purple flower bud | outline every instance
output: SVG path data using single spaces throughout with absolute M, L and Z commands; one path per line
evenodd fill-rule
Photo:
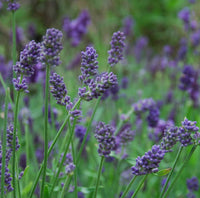
M 102 122 L 99 122 L 95 130 L 95 137 L 99 143 L 99 147 L 98 152 L 100 156 L 103 156 L 108 157 L 112 150 L 114 150 L 116 146 L 116 141 L 114 135 L 113 137 L 114 132 L 114 128 L 113 127 Z
M 199 189 L 199 182 L 197 177 L 193 177 L 189 179 L 187 179 L 186 185 L 187 183 L 187 187 L 189 191 L 198 191 Z
M 109 56 L 108 59 L 108 63 L 111 67 L 115 65 L 121 60 L 123 60 L 123 52 L 125 45 L 124 40 L 125 42 L 125 36 L 123 32 L 118 31 L 113 34 L 111 42 L 110 41 L 111 48 L 108 52 Z

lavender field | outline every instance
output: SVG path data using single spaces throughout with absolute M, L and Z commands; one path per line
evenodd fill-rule
M 200 198 L 200 147 L 200 12 L 200 0 L 160 0 L 156 1 L 146 0 L 73 0 L 0 0 L 0 139 L 0 198 L 146 198 Z

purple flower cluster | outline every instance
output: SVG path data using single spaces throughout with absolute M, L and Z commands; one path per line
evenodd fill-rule
M 125 42 L 124 44 L 125 38 L 125 36 L 123 32 L 118 31 L 113 34 L 111 42 L 110 41 L 111 48 L 108 52 L 109 56 L 108 59 L 108 63 L 111 67 L 115 65 L 121 60 L 123 59 L 123 51 L 125 47 Z
M 133 140 L 135 135 L 135 131 L 130 128 L 132 127 L 130 123 L 129 124 L 128 122 L 124 124 L 121 128 L 119 132 L 120 133 L 118 133 L 116 138 L 119 140 L 120 144 L 127 144 L 127 143 L 132 141 Z
M 21 74 L 27 76 L 32 76 L 34 73 L 34 68 L 38 62 L 39 61 L 40 53 L 40 44 L 35 42 L 36 41 L 30 41 L 25 47 L 23 51 L 21 51 L 20 56 L 20 61 L 17 62 L 16 65 L 13 66 L 13 70 L 14 70 L 16 74 L 20 75 Z
M 8 6 L 7 10 L 9 11 L 13 11 L 13 12 L 19 9 L 20 8 L 20 4 L 15 1 L 17 0 L 5 0 L 8 2 Z
M 20 77 L 19 76 L 16 80 L 14 77 L 13 82 L 13 84 L 15 88 L 16 91 L 24 91 L 25 93 L 29 93 L 28 88 L 28 86 L 26 78 L 23 78 L 22 81 Z
M 170 121 L 165 121 L 160 119 L 157 125 L 153 130 L 153 132 L 149 133 L 149 139 L 155 142 L 156 143 L 158 143 L 162 138 L 164 136 L 165 130 L 169 128 L 170 127 L 174 126 L 174 123 L 173 122 L 169 120 Z
M 78 139 L 79 137 L 80 142 L 84 141 L 83 140 L 87 129 L 83 126 L 81 125 L 76 125 L 75 131 L 75 135 Z
M 82 52 L 81 73 L 79 77 L 80 81 L 82 81 L 86 86 L 87 87 L 80 88 L 78 93 L 80 98 L 84 100 L 89 101 L 93 99 L 103 95 L 108 89 L 118 84 L 116 75 L 115 75 L 111 72 L 104 72 L 100 74 L 98 72 L 98 63 L 97 58 L 98 56 L 95 49 L 92 47 L 87 47 L 85 52 Z
M 42 61 L 44 68 L 46 64 L 49 64 L 51 66 L 57 66 L 62 63 L 61 62 L 59 57 L 60 53 L 63 48 L 61 43 L 63 35 L 62 32 L 54 28 L 49 28 L 51 29 L 47 29 L 46 34 L 47 35 L 43 36 L 43 40 L 41 44 L 41 48 L 42 52 L 41 57 L 41 63 Z
M 116 147 L 116 140 L 113 134 L 114 134 L 114 129 L 113 127 L 102 122 L 99 122 L 95 130 L 95 137 L 99 143 L 99 145 L 98 152 L 100 156 L 103 156 L 108 157 L 112 150 L 114 150 Z
M 183 126 L 179 127 L 178 134 L 178 139 L 182 145 L 183 146 L 185 147 L 190 145 L 195 143 L 194 142 L 195 136 L 191 136 L 194 135 L 196 135 L 198 133 L 199 129 L 196 125 L 196 121 L 189 121 L 186 117 L 182 123 L 182 125 Z
M 81 71 L 82 75 L 79 76 L 79 79 L 86 85 L 88 85 L 90 82 L 90 77 L 94 76 L 98 74 L 98 63 L 97 59 L 98 55 L 93 47 L 87 47 L 85 53 L 83 50 L 81 53 L 82 62 L 81 63 Z
M 88 25 L 90 24 L 90 16 L 87 10 L 83 10 L 80 14 L 76 19 L 71 21 L 67 16 L 64 20 L 63 29 L 64 33 L 65 31 L 66 36 L 70 41 L 72 46 L 76 47 L 80 42 L 83 37 L 87 32 Z
M 146 174 L 158 172 L 159 163 L 163 160 L 165 153 L 165 152 L 159 145 L 155 145 L 151 147 L 153 148 L 147 152 L 141 157 L 137 157 L 136 160 L 136 165 L 132 167 L 132 174 L 137 175 L 144 175 Z
M 155 107 L 156 103 L 155 102 L 152 98 L 146 98 L 148 99 L 139 100 L 136 104 L 135 102 L 132 106 L 134 110 L 134 112 L 135 114 L 139 114 L 145 112 L 154 107 Z
M 64 167 L 65 165 L 65 172 L 67 175 L 71 174 L 74 170 L 75 169 L 75 165 L 74 165 L 72 156 L 69 152 L 67 155 L 66 153 L 66 157 L 65 160 L 63 164 Z M 60 162 L 62 160 L 63 156 L 63 154 L 61 154 L 61 157 Z M 62 173 L 61 174 L 62 176 Z
M 6 146 L 6 154 L 5 165 L 6 163 L 5 168 L 5 185 L 4 187 L 5 193 L 8 192 L 14 191 L 13 190 L 13 188 L 11 184 L 12 178 L 8 168 L 10 159 L 11 159 L 13 148 L 12 141 L 13 143 L 13 127 L 11 124 L 7 129 Z M 2 160 L 2 146 L 0 141 L 0 178 L 1 180 Z M 18 140 L 17 136 L 16 138 L 16 150 L 18 150 L 20 146 Z
M 127 36 L 131 36 L 133 34 L 133 30 L 132 30 L 134 23 L 133 18 L 129 16 L 130 17 L 126 17 L 123 21 L 123 31 L 126 37 Z
M 161 144 L 161 148 L 167 152 L 172 152 L 172 147 L 177 143 L 178 137 L 178 127 L 172 126 L 174 127 L 170 127 L 164 131 L 164 137 L 162 139 Z
M 159 120 L 160 112 L 158 108 L 159 107 L 154 106 L 156 107 L 150 108 L 149 113 L 149 115 L 147 117 L 147 121 L 149 126 L 152 127 L 152 128 L 157 126 Z
M 188 190 L 193 191 L 198 191 L 199 189 L 199 182 L 197 177 L 192 177 L 191 179 L 187 179 L 187 183 L 186 181 L 187 185 Z
M 13 82 L 14 86 L 17 91 L 23 91 L 28 92 L 28 87 L 26 79 L 24 76 L 28 76 L 29 77 L 33 75 L 35 70 L 34 68 L 38 62 L 40 57 L 40 44 L 38 44 L 34 41 L 30 41 L 25 47 L 23 51 L 20 54 L 20 59 L 13 67 L 13 69 L 18 76 L 18 78 L 16 80 L 14 77 Z M 20 75 L 22 76 L 19 77 L 19 74 Z M 23 75 L 23 79 L 22 77 Z
M 194 193 L 194 191 L 198 191 L 199 189 L 199 182 L 197 177 L 192 177 L 191 179 L 187 179 L 186 183 L 187 185 L 187 189 L 188 187 L 189 193 L 187 195 L 188 198 L 195 198 L 196 197 Z
M 67 90 L 65 84 L 63 80 L 63 77 L 62 77 L 56 73 L 53 73 L 50 77 L 50 89 L 52 94 L 57 101 L 57 105 L 58 104 L 65 106 L 66 106 L 66 104 L 70 103 L 70 98 L 71 97 L 67 96 Z
M 182 72 L 182 77 L 181 75 L 179 87 L 180 89 L 186 91 L 184 90 L 189 90 L 191 87 L 194 81 L 195 72 L 194 68 L 190 65 L 186 65 L 185 67 L 184 65 L 184 68 Z

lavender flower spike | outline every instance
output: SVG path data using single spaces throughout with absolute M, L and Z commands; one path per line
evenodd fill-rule
M 152 145 L 152 150 L 149 150 L 149 151 L 145 153 L 145 155 L 141 157 L 137 157 L 136 161 L 136 165 L 132 167 L 133 174 L 136 175 L 145 175 L 151 173 L 158 172 L 159 163 L 161 162 L 164 157 L 165 153 L 165 151 L 161 149 L 162 148 L 158 145 L 154 145 L 153 147 Z
M 123 50 L 125 46 L 124 39 L 125 41 L 125 36 L 123 32 L 118 31 L 113 34 L 111 42 L 110 41 L 111 48 L 108 52 L 109 56 L 108 58 L 108 62 L 111 67 L 115 65 L 121 60 L 123 59 Z
M 84 84 L 88 85 L 90 81 L 90 80 L 87 79 L 91 77 L 97 75 L 98 71 L 98 63 L 97 59 L 98 55 L 93 47 L 87 47 L 85 53 L 83 50 L 81 53 L 82 62 L 81 63 L 81 71 L 82 75 L 79 76 L 79 78 Z
M 99 147 L 98 152 L 100 156 L 103 156 L 108 157 L 112 150 L 114 150 L 116 146 L 116 141 L 114 135 L 113 137 L 114 132 L 114 128 L 113 127 L 102 122 L 99 122 L 96 128 L 95 133 L 95 137 L 99 143 Z
M 19 9 L 20 8 L 20 4 L 15 1 L 17 0 L 5 0 L 8 2 L 8 6 L 7 10 L 9 11 L 13 11 L 13 12 Z
M 56 100 L 57 100 L 57 104 L 64 105 L 65 107 L 67 100 L 66 101 L 67 90 L 65 84 L 63 80 L 63 77 L 62 77 L 56 73 L 53 73 L 50 77 L 50 88 L 51 92 Z
M 59 56 L 62 49 L 63 49 L 61 41 L 62 41 L 62 36 L 63 36 L 62 32 L 54 28 L 50 28 L 52 29 L 47 29 L 46 34 L 43 38 L 42 44 L 41 45 L 42 51 L 41 60 L 43 64 L 44 67 L 46 63 L 52 66 L 58 66 L 61 62 Z
M 15 66 L 14 64 L 13 70 L 14 70 L 16 74 L 28 76 L 32 76 L 33 75 L 35 70 L 34 68 L 39 61 L 40 51 L 40 44 L 37 44 L 34 40 L 32 41 L 31 41 L 26 45 L 24 49 L 20 54 L 20 61 L 17 62 Z
M 198 133 L 199 129 L 196 125 L 196 121 L 189 121 L 186 117 L 182 123 L 182 125 L 183 126 L 179 127 L 178 136 L 178 138 L 181 144 L 185 147 L 190 145 L 194 143 L 195 141 L 195 137 L 193 136 Z

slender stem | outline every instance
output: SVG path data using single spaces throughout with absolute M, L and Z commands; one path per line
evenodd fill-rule
M 75 167 L 74 174 L 74 179 L 75 193 L 75 198 L 79 197 L 78 196 L 77 181 L 77 169 L 75 161 L 76 159 L 76 155 L 73 139 L 73 135 L 71 141 L 72 151 L 73 159 Z M 74 135 L 75 124 L 76 126 L 76 120 L 75 118 L 73 125 L 71 134 L 72 132 Z
M 7 123 L 8 107 L 8 102 L 9 88 L 6 89 L 5 102 L 4 117 L 4 126 L 2 145 L 2 160 L 1 175 L 1 197 L 3 198 L 4 196 L 4 191 L 5 175 L 6 159 L 6 141 L 7 127 Z
M 61 192 L 61 194 L 60 198 L 64 198 L 65 192 L 66 192 L 68 188 L 67 187 L 71 180 L 71 176 L 68 175 L 65 181 L 63 188 Z
M 16 167 L 16 135 L 17 123 L 18 115 L 19 105 L 20 93 L 22 92 L 18 91 L 17 94 L 16 102 L 15 106 L 14 121 L 13 136 L 13 162 L 12 166 L 13 174 L 13 185 L 14 191 L 13 189 L 14 197 L 15 198 L 16 198 L 16 178 L 15 174 L 16 172 L 15 167 L 16 169 L 15 165 Z
M 30 163 L 30 156 L 29 151 L 30 147 L 29 142 L 29 135 L 28 124 L 26 123 L 24 123 L 25 127 L 25 134 L 26 144 L 25 142 L 26 150 L 26 165 L 27 167 Z M 29 173 L 30 172 L 25 173 L 27 174 L 26 177 L 26 183 L 28 183 Z
M 125 198 L 125 197 L 127 194 L 132 185 L 137 177 L 136 175 L 131 179 L 130 183 L 129 183 L 121 197 L 121 198 Z
M 92 114 L 89 122 L 87 128 L 86 132 L 80 147 L 77 157 L 76 161 L 76 165 L 78 165 L 80 157 L 82 153 L 83 149 L 85 145 L 85 143 L 87 139 L 88 134 L 90 130 L 94 117 L 100 102 L 101 98 L 99 98 L 96 103 Z
M 55 138 L 54 139 L 48 151 L 48 156 L 49 156 L 56 143 L 64 128 L 70 117 L 70 115 L 68 115 L 64 121 L 62 125 L 58 131 Z M 42 162 L 40 169 L 34 182 L 33 187 L 31 190 L 29 198 L 32 198 L 34 192 L 40 177 L 44 164 L 44 162 Z M 80 104 L 81 100 L 80 98 L 74 106 L 72 110 L 73 110 Z
M 145 175 L 140 183 L 134 193 L 131 198 L 134 198 L 137 194 L 141 188 L 144 182 L 147 178 L 148 174 L 146 175 Z
M 46 70 L 46 74 L 45 91 L 45 112 L 44 129 L 44 163 L 42 183 L 41 190 L 41 197 L 43 198 L 44 196 L 44 188 L 46 177 L 47 162 L 48 156 L 48 104 L 49 88 L 49 81 L 50 71 L 50 67 L 47 63 Z
M 18 190 L 18 194 L 19 198 L 21 198 L 21 192 L 19 180 L 19 175 L 17 171 L 16 175 L 17 181 Z M 19 169 L 18 168 L 18 164 L 16 162 L 16 167 L 18 171 Z M 17 159 L 17 157 L 15 158 Z M 19 160 L 15 160 L 17 161 Z
M 102 170 L 104 160 L 104 156 L 102 156 L 101 159 L 100 166 L 99 167 L 97 179 L 96 186 L 93 198 L 96 198 L 99 184 L 101 172 Z
M 170 184 L 166 192 L 163 197 L 166 198 L 168 195 L 171 189 L 174 187 L 175 183 L 179 177 L 182 172 L 184 168 L 187 164 L 195 150 L 196 150 L 197 146 L 195 145 L 194 145 L 191 150 L 189 154 L 183 163 L 181 167 L 177 173 L 175 177 L 171 183 Z
M 12 14 L 12 37 L 13 41 L 12 52 L 13 65 L 17 64 L 16 63 L 16 50 L 17 52 L 16 47 L 16 24 L 15 11 L 13 11 Z
M 183 146 L 181 145 L 177 154 L 174 162 L 171 170 L 169 174 L 168 175 L 167 179 L 161 193 L 159 198 L 161 198 L 165 192 L 166 189 L 168 184 L 173 172 L 174 172 L 175 167 L 177 163 L 183 149 Z
M 70 126 L 69 124 L 70 131 L 70 135 L 68 140 L 67 145 L 63 154 L 63 156 L 61 162 L 58 163 L 59 167 L 57 173 L 56 171 L 56 176 L 54 178 L 50 193 L 50 195 L 52 194 L 56 183 L 62 168 L 63 168 L 63 164 L 66 158 L 66 155 L 69 149 L 69 146 L 73 136 L 73 131 Z

